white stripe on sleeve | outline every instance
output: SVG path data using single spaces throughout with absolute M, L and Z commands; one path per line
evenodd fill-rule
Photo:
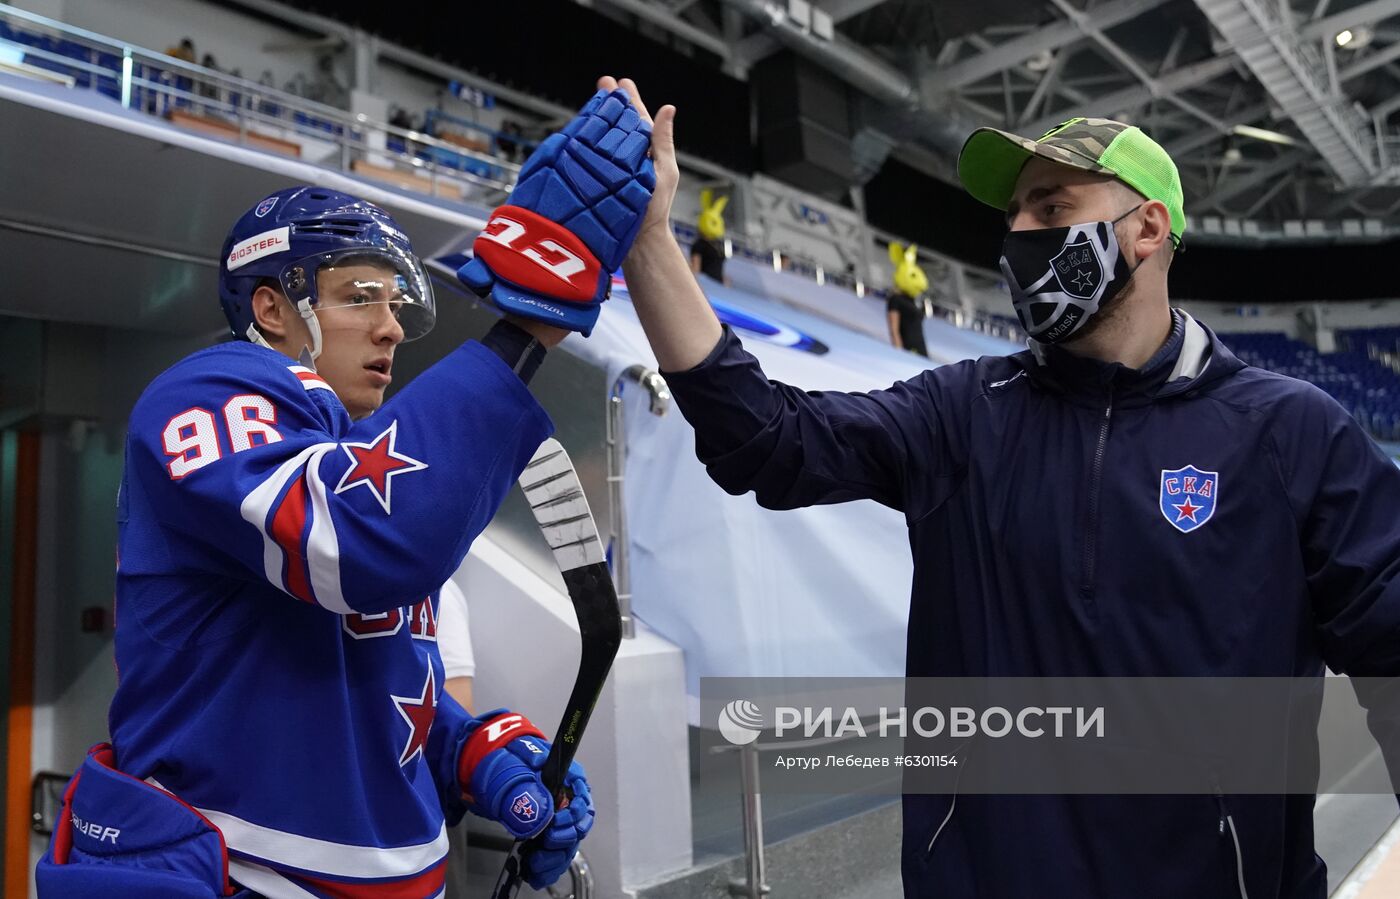
M 244 498 L 240 506 L 240 515 L 255 526 L 263 538 L 265 575 L 270 584 L 285 592 L 287 588 L 283 578 L 284 553 L 267 529 L 266 523 L 272 506 L 290 479 L 313 457 L 318 457 L 336 447 L 336 443 L 319 443 L 306 448 L 293 457 L 287 460 Z

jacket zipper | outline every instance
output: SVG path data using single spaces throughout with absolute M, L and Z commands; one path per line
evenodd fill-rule
M 962 771 L 966 761 L 966 755 L 959 759 L 959 769 L 954 782 L 952 800 L 945 816 L 928 843 L 924 856 L 925 862 L 931 855 L 937 841 L 951 819 L 956 808 L 958 797 L 958 792 Z M 967 743 L 963 743 L 953 752 L 954 756 L 958 758 L 958 754 Z
M 953 815 L 957 804 L 958 795 L 955 791 L 949 809 L 944 818 L 930 840 L 925 853 L 925 860 L 931 855 L 938 839 Z
M 1102 473 L 1113 408 L 1113 391 L 1110 385 L 1107 403 L 1102 417 L 1097 446 L 1091 474 L 1088 520 L 1086 529 L 1083 556 L 1081 596 L 1086 605 L 1092 607 L 1095 600 L 1093 595 L 1095 579 L 1097 533 Z
M 1220 814 L 1218 832 L 1222 837 L 1228 828 L 1232 841 L 1235 857 L 1238 892 L 1240 899 L 1249 899 L 1244 877 L 1244 866 L 1242 854 L 1242 850 L 1233 816 L 1227 810 L 1220 787 L 1216 783 L 1215 794 Z

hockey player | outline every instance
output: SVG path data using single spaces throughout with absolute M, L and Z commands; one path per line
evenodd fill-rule
M 1166 271 L 1186 225 L 1176 167 L 1164 150 L 1136 127 L 1104 119 L 1074 119 L 1035 140 L 982 128 L 969 137 L 959 160 L 959 175 L 970 194 L 1007 212 L 1002 268 L 1032 345 L 1026 352 L 945 365 L 872 393 L 808 392 L 771 381 L 710 309 L 667 225 L 677 179 L 669 105 L 658 112 L 654 144 L 658 184 L 652 208 L 624 268 L 631 297 L 681 412 L 696 430 L 696 452 L 717 484 L 775 510 L 871 498 L 905 514 L 915 563 L 906 652 L 908 675 L 925 677 L 1321 677 L 1325 669 L 1384 681 L 1400 673 L 1400 473 L 1338 403 L 1310 384 L 1247 366 L 1203 325 L 1169 304 Z M 1326 867 L 1313 849 L 1312 795 L 910 795 L 903 797 L 903 883 L 906 897 L 1324 899 Z M 1355 680 L 1374 733 L 1391 749 L 1400 720 L 1391 691 Z
M 443 691 L 443 666 L 435 645 L 439 587 L 456 568 L 552 425 L 525 386 L 549 347 L 574 329 L 588 334 L 650 196 L 649 130 L 621 95 L 601 93 L 527 162 L 511 199 L 509 235 L 494 217 L 463 277 L 507 314 L 482 340 L 461 346 L 383 404 L 397 346 L 431 329 L 436 309 L 428 278 L 401 230 L 383 209 L 335 191 L 305 186 L 275 192 L 238 219 L 225 244 L 219 279 L 223 307 L 237 340 L 194 353 L 154 380 L 132 410 L 119 503 L 116 654 L 120 682 L 110 712 L 112 743 L 95 746 L 65 791 L 63 813 L 36 877 L 43 897 L 434 897 L 442 894 L 448 826 L 469 811 L 500 822 L 516 839 L 542 838 L 524 857 L 527 881 L 539 889 L 560 877 L 592 823 L 593 809 L 583 770 L 571 765 L 559 808 L 539 777 L 550 743 L 524 716 L 499 709 L 475 718 Z

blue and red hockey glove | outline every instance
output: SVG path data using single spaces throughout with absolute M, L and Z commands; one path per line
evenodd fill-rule
M 566 806 L 556 810 L 554 800 L 544 786 L 540 773 L 551 745 L 526 717 L 499 708 L 470 723 L 458 763 L 458 781 L 469 811 L 504 825 L 517 841 L 541 835 L 541 846 L 523 855 L 525 880 L 536 891 L 555 882 L 568 868 L 581 841 L 593 826 L 594 814 L 589 787 L 582 766 L 573 761 L 563 781 L 569 798 Z
M 565 128 L 546 139 L 528 158 L 505 205 L 496 208 L 473 246 L 474 258 L 458 271 L 458 278 L 478 295 L 489 298 L 503 311 L 589 335 L 609 292 L 611 274 L 622 263 L 638 232 L 655 185 L 655 174 L 648 153 L 652 129 L 632 106 L 625 90 L 598 91 Z

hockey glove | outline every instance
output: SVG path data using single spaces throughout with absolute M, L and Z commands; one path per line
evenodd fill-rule
M 591 829 L 594 817 L 591 794 L 581 765 L 572 762 L 564 779 L 568 803 L 556 811 L 553 798 L 546 790 L 540 774 L 551 747 L 539 730 L 523 716 L 500 709 L 487 713 L 469 726 L 458 764 L 458 779 L 470 812 L 502 823 L 517 841 L 540 835 L 541 845 L 523 856 L 526 883 L 538 890 L 556 881 L 568 868 L 581 841 Z
M 651 128 L 632 107 L 626 91 L 598 91 L 566 127 L 545 140 L 528 158 L 506 203 L 495 210 L 473 246 L 474 258 L 458 271 L 458 278 L 479 296 L 488 296 L 501 310 L 588 335 L 597 321 L 602 302 L 609 295 L 611 274 L 621 264 L 638 233 L 656 181 L 649 153 Z

